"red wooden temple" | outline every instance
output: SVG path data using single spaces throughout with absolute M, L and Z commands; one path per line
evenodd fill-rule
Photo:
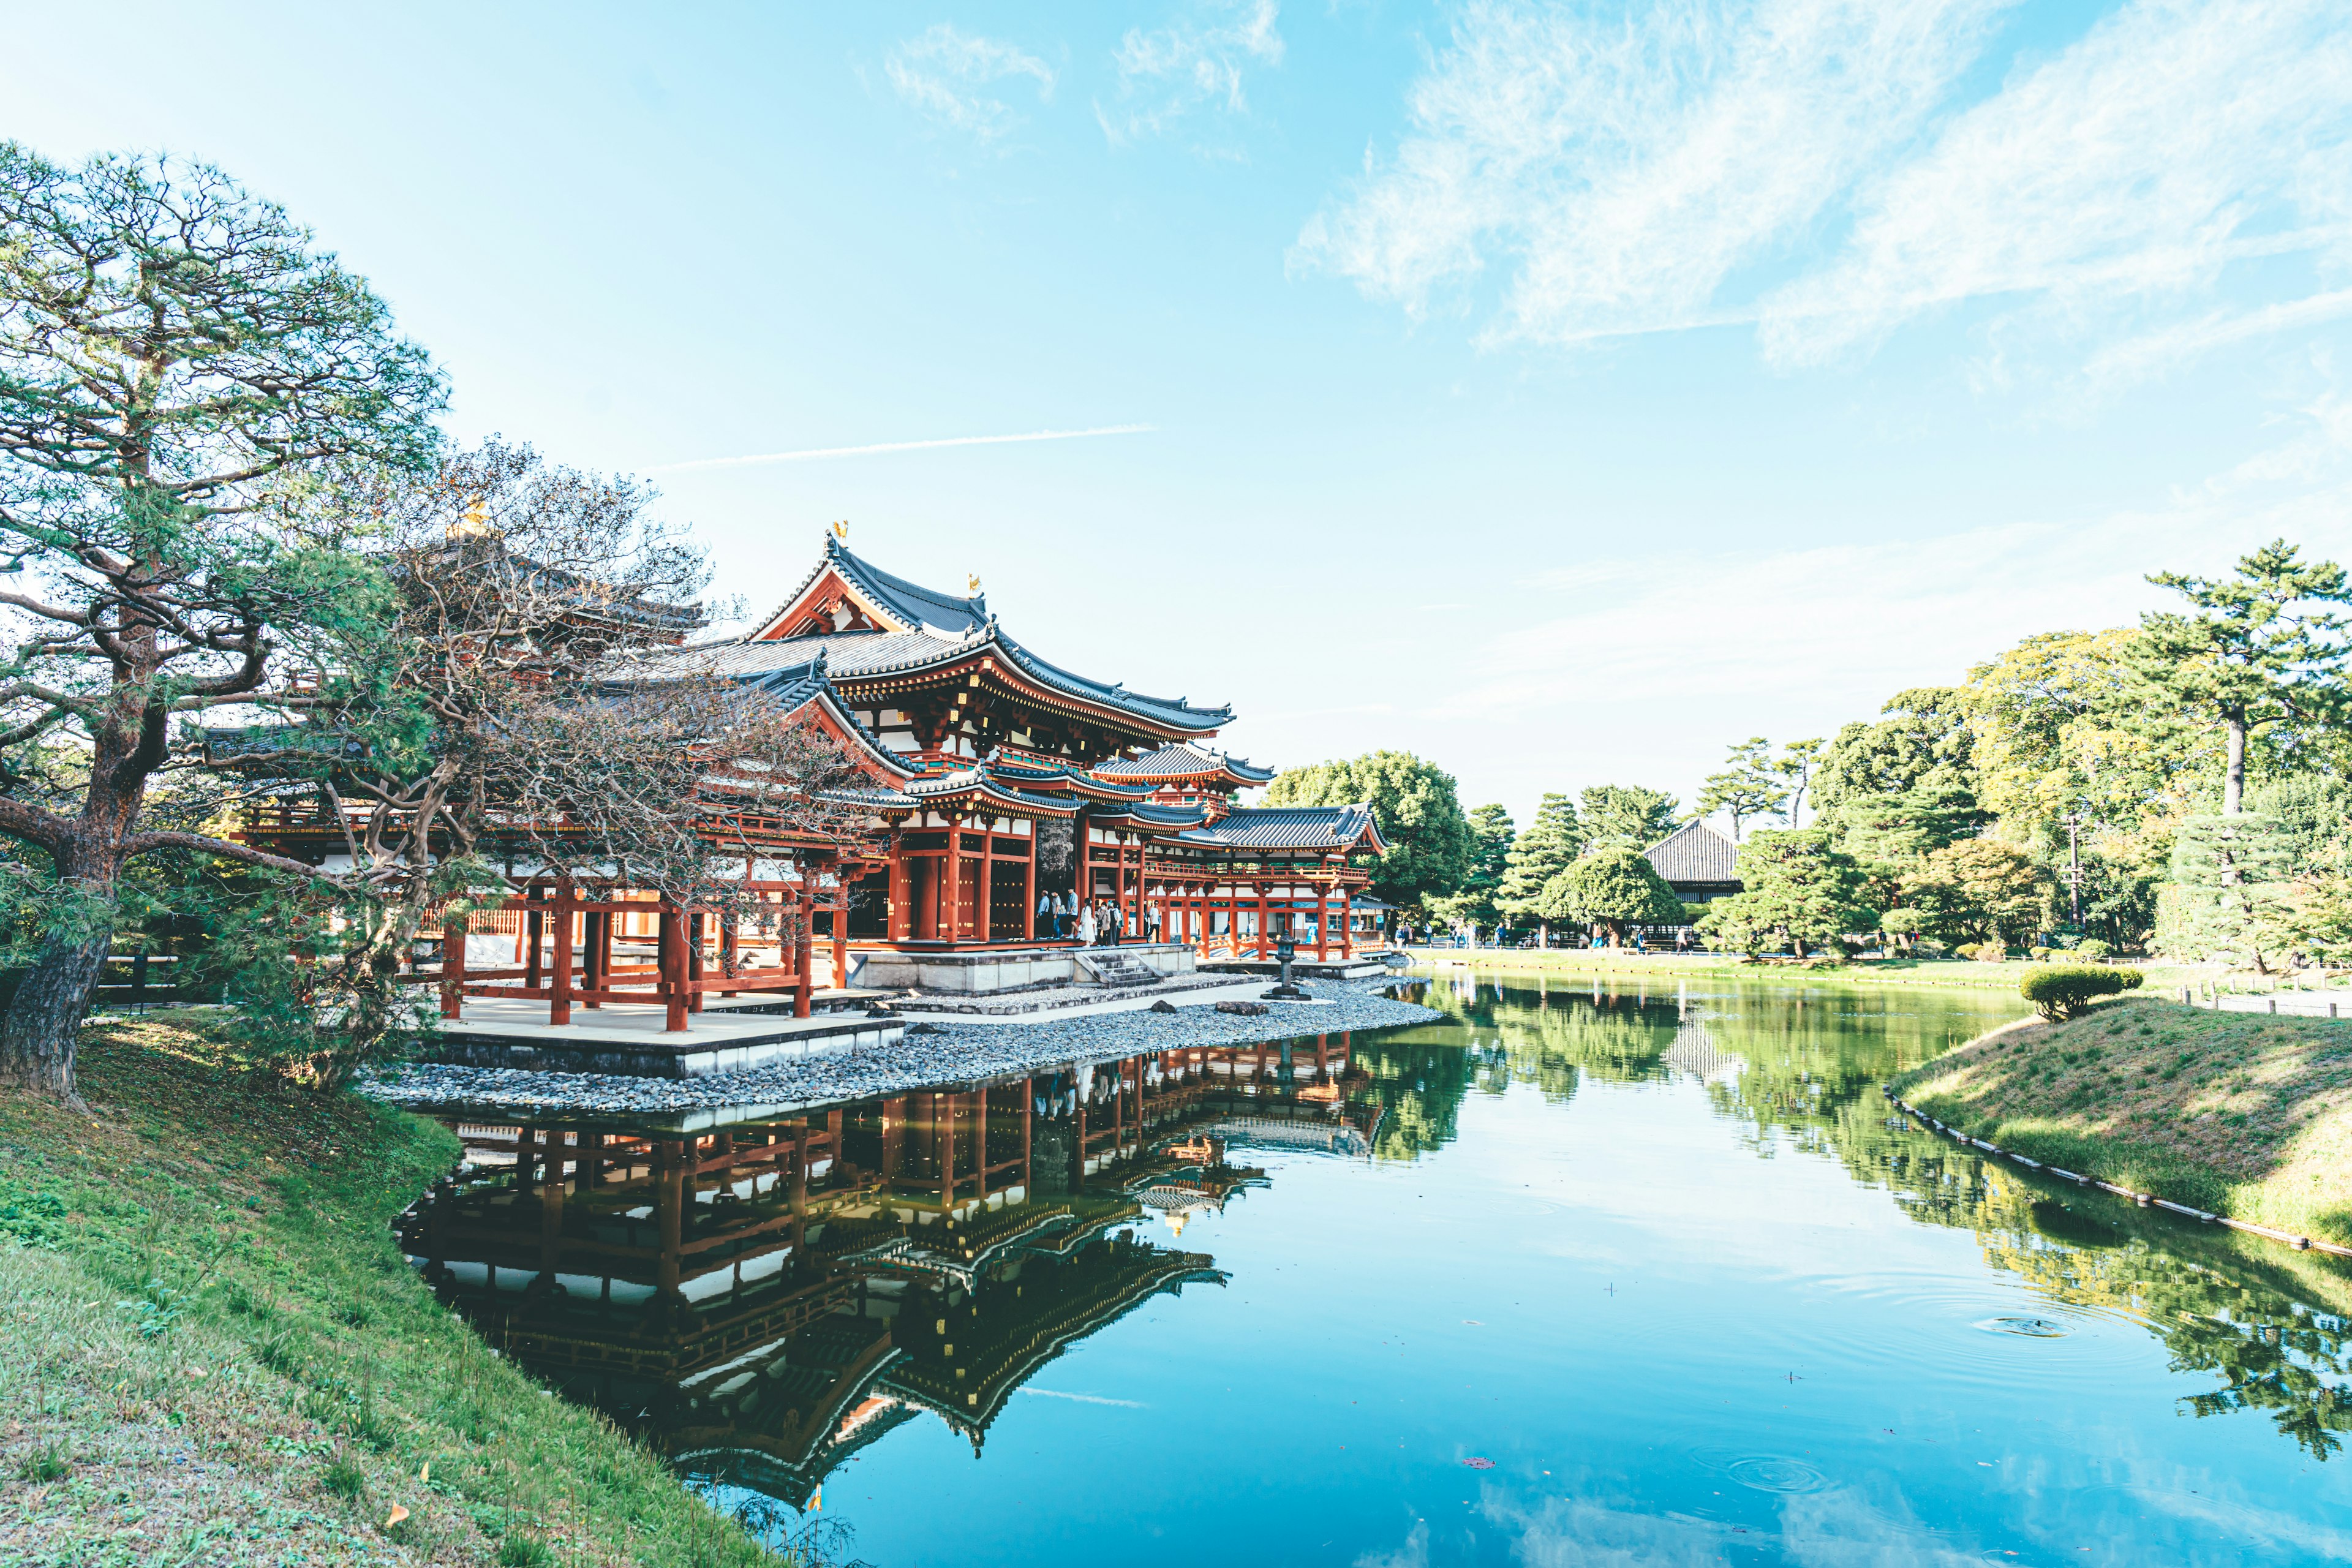
M 1268 783 L 1274 772 L 1223 754 L 1210 744 L 1233 710 L 1129 691 L 1046 662 L 1004 631 L 980 595 L 961 597 L 925 588 L 867 563 L 828 533 L 820 558 L 790 598 L 740 640 L 678 647 L 637 667 L 632 677 L 658 681 L 687 668 L 760 688 L 848 751 L 866 777 L 848 799 L 866 816 L 864 835 L 846 846 L 733 810 L 714 795 L 711 842 L 752 847 L 744 885 L 772 915 L 748 933 L 740 921 L 618 884 L 576 885 L 523 871 L 501 909 L 470 917 L 444 940 L 444 1014 L 457 1017 L 463 996 L 528 998 L 547 1005 L 550 1024 L 572 1023 L 575 1010 L 631 1003 L 661 1005 L 668 1030 L 685 1030 L 707 997 L 788 993 L 798 1016 L 809 1015 L 822 959 L 832 987 L 846 986 L 862 957 L 911 963 L 924 956 L 1060 952 L 1076 942 L 1040 922 L 1041 901 L 1100 909 L 1120 942 L 1183 960 L 1265 960 L 1286 935 L 1303 958 L 1351 960 L 1362 933 L 1352 912 L 1386 847 L 1368 805 L 1252 807 L 1234 804 L 1236 792 Z M 342 830 L 307 805 L 257 810 L 244 837 L 320 864 L 341 851 Z M 234 763 L 248 742 L 225 731 L 214 742 L 215 761 Z

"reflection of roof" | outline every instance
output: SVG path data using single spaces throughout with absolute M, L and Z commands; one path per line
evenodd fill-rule
M 1345 805 L 1236 808 L 1213 824 L 1178 834 L 1175 843 L 1211 848 L 1294 849 L 1386 849 L 1369 804 Z
M 1681 828 L 1643 853 L 1662 879 L 1670 883 L 1737 883 L 1737 846 L 1702 823 L 1694 822 Z
M 1223 776 L 1241 785 L 1265 784 L 1275 777 L 1276 770 L 1259 766 L 1190 742 L 1179 742 L 1136 758 L 1114 758 L 1095 767 L 1096 773 L 1117 778 L 1174 782 L 1183 782 Z

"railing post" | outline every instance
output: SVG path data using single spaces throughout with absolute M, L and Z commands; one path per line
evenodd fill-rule
M 656 991 L 666 1005 L 666 1032 L 684 1032 L 688 1028 L 687 997 L 683 984 L 685 968 L 682 932 L 682 910 L 666 895 L 659 898 L 656 969 Z

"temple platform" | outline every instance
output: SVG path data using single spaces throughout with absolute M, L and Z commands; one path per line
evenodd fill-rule
M 849 976 L 856 988 L 940 995 L 987 995 L 1063 987 L 1116 987 L 1149 984 L 1194 973 L 1197 954 L 1184 943 L 1135 943 L 1082 948 L 1066 942 L 932 950 L 913 946 L 853 950 Z
M 804 1019 L 768 1011 L 773 998 L 710 998 L 684 1032 L 666 1033 L 664 1009 L 656 1005 L 611 1005 L 593 1010 L 575 1008 L 571 1026 L 551 1026 L 544 1002 L 470 997 L 463 1019 L 441 1024 L 441 1044 L 433 1059 L 455 1065 L 681 1079 L 750 1069 L 782 1060 L 898 1043 L 904 1026 L 897 1017 L 875 1017 L 842 1004 Z
M 1379 977 L 1388 973 L 1391 966 L 1385 954 L 1360 954 L 1346 959 L 1332 958 L 1319 961 L 1303 955 L 1294 960 L 1291 966 L 1294 976 L 1303 979 L 1355 980 Z M 1198 967 L 1204 973 L 1240 975 L 1278 977 L 1282 964 L 1273 960 L 1239 959 L 1218 959 L 1203 963 Z
M 956 1018 L 971 1021 L 1040 1022 L 1049 1017 L 1143 1008 L 1163 998 L 1177 1005 L 1256 994 L 1264 986 L 1231 974 L 1195 973 L 1135 984 L 1055 985 L 985 994 L 909 993 L 894 1000 L 893 1008 L 911 1020 Z

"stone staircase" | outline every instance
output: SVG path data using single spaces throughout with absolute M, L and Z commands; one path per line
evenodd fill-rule
M 1096 984 L 1107 989 L 1122 989 L 1157 984 L 1162 978 L 1159 972 L 1116 948 L 1087 950 L 1076 955 L 1080 966 L 1092 973 Z

